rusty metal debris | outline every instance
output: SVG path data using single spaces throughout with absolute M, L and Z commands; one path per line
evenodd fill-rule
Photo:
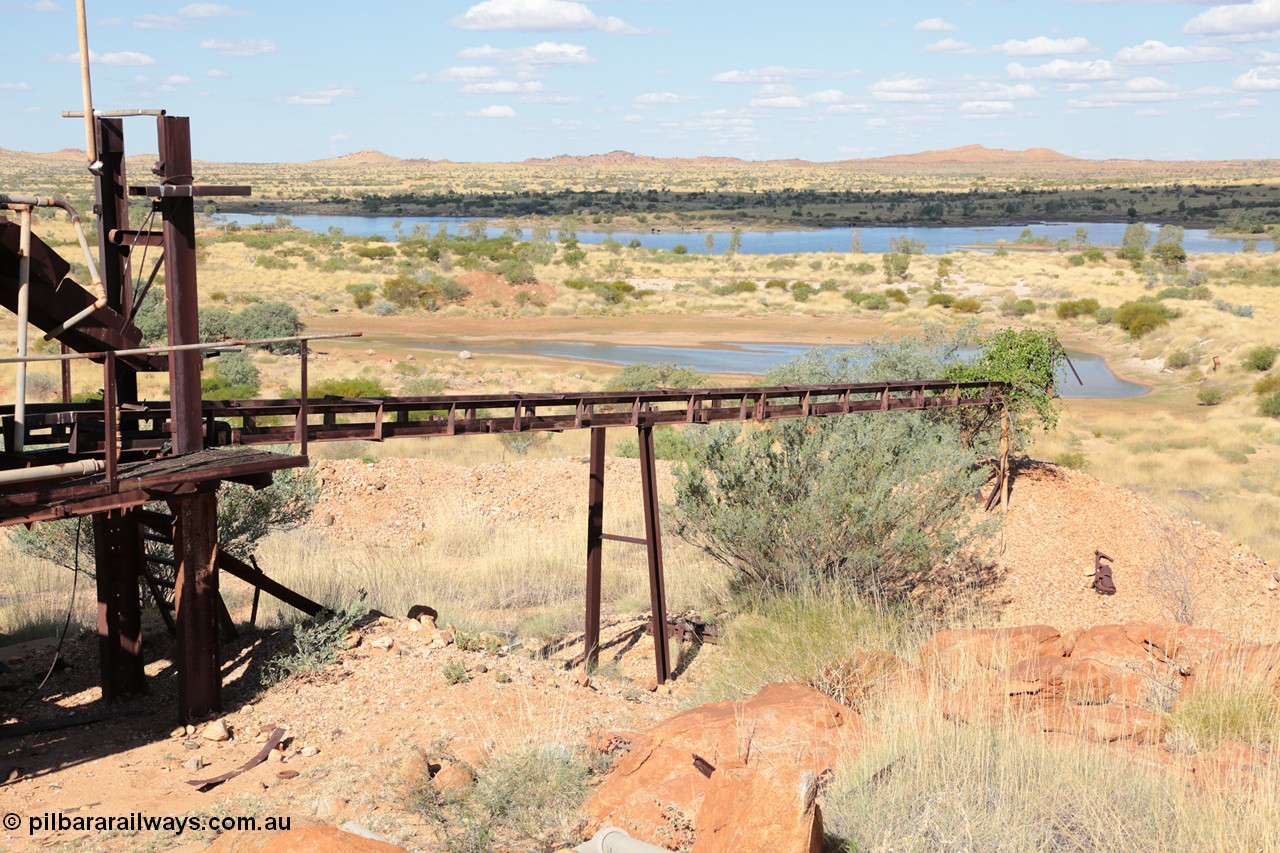
M 1092 588 L 1100 595 L 1113 595 L 1117 592 L 1112 573 L 1112 558 L 1095 549 L 1095 566 L 1093 576 Z
M 219 785 L 253 768 L 265 761 L 269 755 L 284 739 L 286 732 L 283 727 L 276 727 L 272 732 L 263 748 L 251 759 L 239 767 L 215 777 L 202 780 L 187 780 L 187 784 L 191 785 L 201 792 L 206 792 Z

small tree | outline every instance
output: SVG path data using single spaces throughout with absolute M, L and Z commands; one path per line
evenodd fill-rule
M 910 254 L 898 252 L 891 252 L 883 254 L 882 261 L 886 282 L 905 280 L 908 275 L 910 264 Z
M 1123 234 L 1120 248 L 1117 252 L 1117 257 L 1138 264 L 1145 258 L 1146 250 L 1152 236 L 1151 231 L 1142 223 L 1136 222 L 1128 225 Z
M 1153 258 L 1167 268 L 1179 268 L 1186 262 L 1187 254 L 1183 246 L 1184 229 L 1180 226 L 1165 224 L 1159 229 L 1151 254 Z

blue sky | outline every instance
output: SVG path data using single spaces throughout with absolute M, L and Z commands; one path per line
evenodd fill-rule
M 1280 157 L 1280 0 L 1019 0 L 870 3 L 851 0 L 593 0 L 433 0 L 374 2 L 88 2 L 96 108 L 159 108 L 192 116 L 197 158 L 235 161 L 295 161 L 373 148 L 401 157 L 493 162 L 621 149 L 648 155 L 836 160 L 979 144 L 1003 148 L 1050 147 L 1075 156 L 1179 159 Z M 11 48 L 0 70 L 0 147 L 37 152 L 84 145 L 79 124 L 58 114 L 80 104 L 74 0 L 0 0 L 0 31 Z M 152 127 L 134 119 L 126 132 L 153 145 Z

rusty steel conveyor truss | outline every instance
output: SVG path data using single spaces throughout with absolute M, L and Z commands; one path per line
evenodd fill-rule
M 204 355 L 236 342 L 200 342 L 195 254 L 194 198 L 215 195 L 248 195 L 248 187 L 200 186 L 192 178 L 189 120 L 159 111 L 91 112 L 91 126 L 103 295 L 99 300 L 65 277 L 70 267 L 45 244 L 0 218 L 0 306 L 29 306 L 28 319 L 64 344 L 62 356 L 23 355 L 0 362 L 60 361 L 63 365 L 62 403 L 0 406 L 5 448 L 0 454 L 0 526 L 74 516 L 93 516 L 103 698 L 107 700 L 144 690 L 139 585 L 145 575 L 145 540 L 171 542 L 179 715 L 186 720 L 221 708 L 219 625 L 229 622 L 217 587 L 220 568 L 311 613 L 319 606 L 219 551 L 215 492 L 224 480 L 266 486 L 276 470 L 306 465 L 308 443 L 588 429 L 590 436 L 584 661 L 593 667 L 599 652 L 602 542 L 608 540 L 645 545 L 648 554 L 656 673 L 660 683 L 670 677 L 659 513 L 653 427 L 665 424 L 704 424 L 970 406 L 1000 406 L 1004 385 L 924 381 L 822 385 L 568 393 L 522 393 L 371 398 L 307 397 L 308 338 L 290 339 L 300 342 L 300 399 L 202 400 L 200 381 Z M 645 535 L 641 538 L 603 532 L 605 433 L 612 426 L 638 429 Z M 152 183 L 136 186 L 126 182 L 122 116 L 146 114 L 155 117 L 159 152 Z M 163 264 L 168 341 L 164 347 L 140 348 L 132 316 Z M 70 402 L 69 361 L 87 357 L 103 365 L 103 400 Z M 139 401 L 136 374 L 142 371 L 168 371 L 168 401 Z M 150 198 L 159 230 L 130 230 L 128 197 Z M 142 505 L 167 501 L 171 514 L 160 516 Z M 292 444 L 298 451 L 284 453 L 256 448 Z M 31 210 L 11 203 L 27 223 Z

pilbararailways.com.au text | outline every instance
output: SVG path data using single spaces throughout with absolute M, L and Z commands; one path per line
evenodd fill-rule
M 112 815 L 70 815 L 61 813 L 48 812 L 23 818 L 11 812 L 3 817 L 4 830 L 17 831 L 24 822 L 29 836 L 47 832 L 168 832 L 178 836 L 188 831 L 286 831 L 290 829 L 291 816 L 269 816 L 260 818 L 255 816 L 168 815 L 162 816 L 144 814 L 140 812 Z

